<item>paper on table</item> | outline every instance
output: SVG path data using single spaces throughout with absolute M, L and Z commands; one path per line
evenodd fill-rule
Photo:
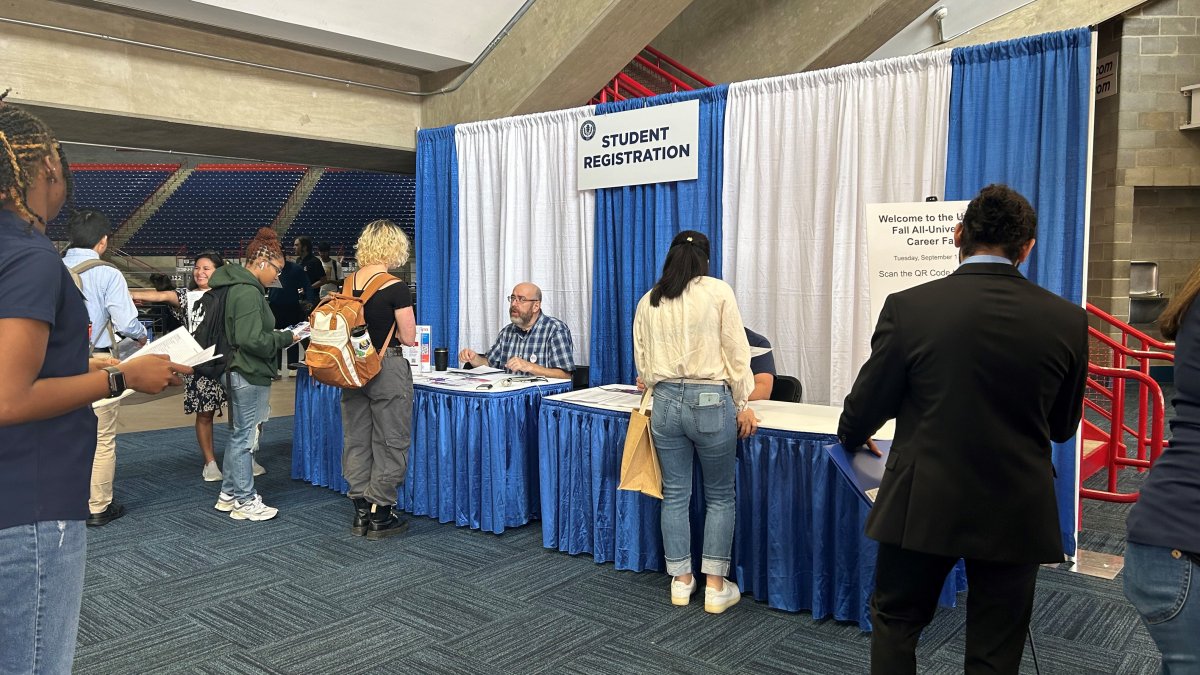
M 445 372 L 457 372 L 458 375 L 468 375 L 478 377 L 481 375 L 509 375 L 501 369 L 493 368 L 489 365 L 479 365 L 474 368 L 452 368 Z
M 626 390 L 611 390 L 597 387 L 579 390 L 561 395 L 556 398 L 574 403 L 584 404 L 616 410 L 627 411 L 637 407 L 641 399 L 641 393 L 631 393 Z

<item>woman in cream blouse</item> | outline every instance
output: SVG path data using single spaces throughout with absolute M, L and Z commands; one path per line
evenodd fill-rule
M 741 317 L 729 284 L 708 276 L 709 243 L 704 234 L 688 230 L 676 235 L 666 256 L 662 277 L 638 303 L 634 323 L 634 352 L 637 371 L 654 396 L 651 431 L 662 469 L 664 498 L 660 517 L 668 575 L 672 575 L 671 598 L 673 605 L 686 606 L 697 587 L 692 571 L 689 512 L 693 475 L 693 455 L 700 457 L 706 508 L 701 572 L 706 575 L 705 611 L 719 614 L 740 600 L 738 585 L 724 578 L 729 572 L 735 510 L 734 493 L 737 437 L 746 437 L 758 430 L 754 414 L 746 405 L 754 384 L 749 364 L 750 352 Z

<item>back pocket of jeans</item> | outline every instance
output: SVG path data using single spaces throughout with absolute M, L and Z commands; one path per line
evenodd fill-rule
M 727 407 L 723 398 L 719 398 L 715 404 L 692 406 L 692 412 L 696 426 L 696 430 L 700 433 L 709 434 L 721 433 L 725 428 L 727 413 Z

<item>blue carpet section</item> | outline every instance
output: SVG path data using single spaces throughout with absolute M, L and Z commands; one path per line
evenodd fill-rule
M 289 479 L 292 418 L 269 421 L 258 460 L 269 470 L 256 483 L 267 504 L 281 509 L 277 519 L 258 523 L 235 521 L 213 509 L 220 483 L 202 483 L 200 460 L 191 428 L 121 435 L 118 442 L 117 500 L 130 508 L 126 517 L 89 532 L 88 564 L 75 673 L 537 673 L 856 673 L 868 670 L 869 639 L 854 626 L 776 611 L 748 598 L 721 616 L 705 615 L 700 600 L 683 609 L 669 605 L 666 576 L 656 573 L 630 573 L 542 548 L 538 522 L 497 536 L 414 517 L 408 534 L 376 543 L 349 535 L 350 502 L 334 492 Z M 1115 582 L 1044 568 L 1039 580 L 1034 626 L 1042 673 L 1155 673 L 1158 667 L 1156 650 Z M 955 609 L 942 609 L 925 634 L 919 654 L 922 673 L 961 673 L 965 600 Z M 219 456 L 227 429 L 219 423 L 216 442 Z M 1035 672 L 1027 649 L 1022 672 Z

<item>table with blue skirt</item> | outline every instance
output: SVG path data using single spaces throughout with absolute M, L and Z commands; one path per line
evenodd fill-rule
M 500 534 L 507 528 L 523 525 L 539 516 L 537 419 L 542 397 L 569 391 L 570 383 L 553 384 L 491 391 L 465 391 L 415 384 L 411 440 L 406 478 L 398 493 L 398 507 L 410 513 Z M 341 473 L 342 435 L 340 389 L 316 382 L 302 369 L 297 376 L 291 477 L 346 493 L 349 488 Z
M 736 477 L 736 514 L 731 570 L 742 591 L 774 608 L 794 612 L 810 610 L 814 618 L 855 622 L 865 631 L 871 630 L 867 602 L 872 591 L 877 544 L 864 535 L 864 524 L 870 507 L 839 472 L 824 448 L 837 440 L 827 429 L 822 433 L 764 427 L 771 418 L 766 413 L 757 433 L 738 444 Z M 635 492 L 618 490 L 621 458 L 630 412 L 577 404 L 556 398 L 543 400 L 538 420 L 543 546 L 573 554 L 591 554 L 596 562 L 612 562 L 618 570 L 665 570 L 659 517 L 661 501 Z M 693 558 L 698 561 L 703 528 L 703 492 L 697 469 L 691 512 Z M 952 607 L 957 593 L 966 587 L 961 561 L 944 585 L 940 603 Z M 802 405 L 757 401 L 752 407 L 765 410 Z

